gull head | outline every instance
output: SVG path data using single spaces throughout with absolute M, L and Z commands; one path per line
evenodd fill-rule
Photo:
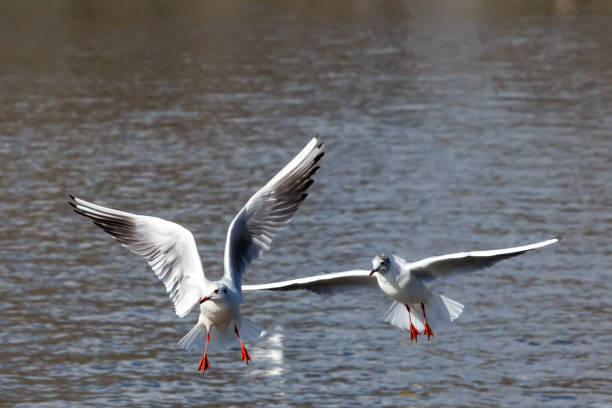
M 203 297 L 200 301 L 200 304 L 210 300 L 214 301 L 221 300 L 225 299 L 227 296 L 229 291 L 226 285 L 220 283 L 216 283 L 210 290 L 208 294 Z
M 372 268 L 369 275 L 370 276 L 377 272 L 383 274 L 385 274 L 389 269 L 391 265 L 391 261 L 389 256 L 385 254 L 381 254 L 374 257 L 372 261 Z

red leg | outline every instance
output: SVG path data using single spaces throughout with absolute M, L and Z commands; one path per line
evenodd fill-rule
M 421 302 L 421 305 L 424 317 L 424 324 L 425 326 L 424 333 L 422 334 L 427 335 L 428 340 L 429 342 L 430 336 L 433 337 L 434 337 L 434 333 L 430 326 L 428 325 L 425 313 L 425 307 L 423 302 Z
M 207 331 L 206 342 L 204 353 L 200 362 L 197 369 L 198 371 L 202 371 L 203 375 L 207 368 L 211 368 L 207 358 L 207 349 L 210 338 L 209 334 Z
M 410 329 L 410 341 L 415 340 L 416 343 L 417 341 L 417 336 L 421 334 L 413 325 L 411 319 L 411 312 L 410 308 L 406 303 L 405 305 L 409 313 Z
M 251 358 L 246 348 L 245 347 L 239 334 L 237 326 L 235 324 L 235 332 L 239 340 L 241 347 L 241 360 L 245 360 L 248 365 L 249 360 L 250 362 L 251 360 Z

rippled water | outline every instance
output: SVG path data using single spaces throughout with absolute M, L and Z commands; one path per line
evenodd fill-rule
M 562 0 L 495 2 L 285 2 L 179 3 L 161 2 L 97 3 L 78 1 L 0 3 L 0 179 L 2 195 L 0 205 L 0 405 L 7 406 L 318 406 L 612 406 L 612 278 L 612 174 L 612 9 L 607 2 Z M 438 290 L 465 304 L 465 312 L 453 327 L 438 332 L 432 344 L 411 344 L 407 334 L 380 321 L 389 301 L 376 292 L 323 298 L 307 293 L 248 293 L 242 312 L 267 330 L 267 338 L 249 347 L 254 364 L 243 366 L 236 349 L 210 355 L 212 369 L 204 377 L 195 373 L 199 357 L 174 347 L 198 316 L 177 319 L 163 288 L 142 260 L 128 253 L 104 233 L 70 211 L 65 199 L 68 192 L 117 208 L 165 217 L 193 230 L 208 275 L 219 277 L 226 226 L 243 203 L 317 132 L 327 141 L 327 154 L 308 199 L 268 253 L 247 271 L 247 284 L 368 266 L 373 254 L 388 249 L 408 259 L 464 250 L 512 246 L 566 234 L 560 244 L 501 263 L 489 270 L 436 284 Z

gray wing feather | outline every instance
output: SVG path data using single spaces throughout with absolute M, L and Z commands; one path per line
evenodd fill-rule
M 243 291 L 253 291 L 262 290 L 283 291 L 308 290 L 320 294 L 333 294 L 352 290 L 364 287 L 377 287 L 377 278 L 369 276 L 370 271 L 364 270 L 347 271 L 320 275 L 303 278 L 264 284 L 246 285 L 241 286 Z

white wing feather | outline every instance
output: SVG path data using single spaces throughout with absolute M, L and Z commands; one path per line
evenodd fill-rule
M 132 252 L 145 258 L 157 276 L 164 284 L 174 305 L 176 314 L 180 317 L 187 315 L 203 296 L 202 290 L 206 281 L 193 236 L 187 229 L 175 223 L 158 218 L 132 214 L 100 206 L 75 197 L 70 195 L 70 203 L 76 212 L 93 220 L 95 224 L 114 237 L 124 246 Z
M 411 275 L 424 281 L 428 281 L 447 277 L 453 275 L 472 272 L 489 267 L 502 260 L 519 255 L 530 250 L 546 246 L 557 242 L 561 238 L 554 238 L 545 241 L 523 246 L 502 249 L 481 251 L 463 252 L 427 258 L 419 261 L 407 264 L 405 268 L 409 270 Z
M 224 278 L 232 281 L 236 288 L 240 291 L 242 277 L 247 266 L 263 252 L 268 249 L 279 230 L 290 221 L 300 205 L 307 195 L 306 191 L 313 182 L 312 177 L 319 167 L 317 164 L 323 155 L 323 146 L 315 137 L 278 173 L 262 188 L 253 195 L 233 220 L 228 230 L 224 258 Z

